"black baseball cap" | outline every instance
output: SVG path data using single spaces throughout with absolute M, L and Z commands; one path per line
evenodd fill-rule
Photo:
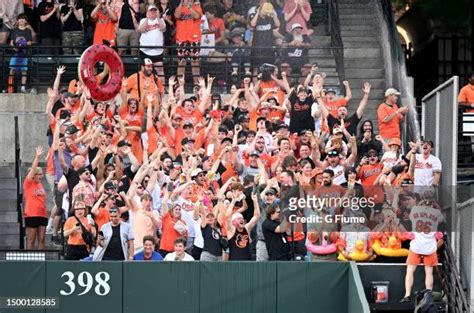
M 131 145 L 128 141 L 124 140 L 122 140 L 118 142 L 117 146 L 120 147 L 127 146 L 131 147 Z

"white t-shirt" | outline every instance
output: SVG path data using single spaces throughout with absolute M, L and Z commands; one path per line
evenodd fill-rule
M 416 154 L 416 159 L 414 175 L 414 182 L 416 186 L 432 186 L 434 177 L 434 172 L 440 172 L 442 169 L 442 165 L 440 159 L 432 155 L 426 158 L 421 154 Z
M 435 236 L 438 229 L 438 224 L 444 219 L 442 214 L 438 209 L 422 206 L 416 206 L 411 209 L 409 217 L 412 223 L 412 229 L 416 237 L 410 242 L 410 249 L 417 254 L 428 255 L 434 253 L 437 249 L 437 242 Z
M 188 233 L 189 237 L 196 237 L 195 229 L 194 225 L 194 221 L 193 217 L 194 209 L 195 204 L 192 202 L 188 200 L 186 200 L 181 197 L 179 197 L 175 202 L 175 204 L 179 204 L 181 207 L 181 212 L 182 220 L 185 221 L 185 222 L 188 227 Z
M 177 261 L 179 260 L 176 260 L 176 253 L 174 252 L 172 253 L 167 254 L 165 258 L 164 257 L 164 261 Z M 194 261 L 194 258 L 190 255 L 186 253 L 183 259 L 179 261 Z
M 384 153 L 382 157 L 381 162 L 383 165 L 384 166 L 392 167 L 397 164 L 400 159 L 401 158 L 397 157 L 396 153 L 392 151 L 388 151 Z
M 158 46 L 162 47 L 164 44 L 163 33 L 160 29 L 160 24 L 158 18 L 151 20 L 145 18 L 140 21 L 140 25 L 147 23 L 146 30 L 145 32 L 141 34 L 140 39 L 140 46 Z M 163 48 L 140 48 L 141 51 L 146 54 L 152 56 L 157 56 L 163 54 Z
M 346 182 L 347 181 L 345 177 L 345 170 L 343 166 L 339 165 L 338 165 L 334 167 L 330 166 L 329 166 L 325 169 L 328 169 L 332 170 L 334 172 L 333 183 L 333 184 L 338 185 L 340 185 Z
M 204 240 L 202 235 L 201 226 L 201 218 L 199 218 L 196 220 L 193 219 L 193 223 L 195 232 L 195 236 L 194 245 L 195 246 L 202 249 L 204 246 Z

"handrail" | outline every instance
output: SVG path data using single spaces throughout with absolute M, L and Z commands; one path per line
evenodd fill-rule
M 58 66 L 64 64 L 67 66 L 76 66 L 80 57 L 78 54 L 59 54 L 60 49 L 72 46 L 35 46 L 25 47 L 25 57 L 28 58 L 28 74 L 31 87 L 43 87 L 51 85 L 55 75 L 54 66 Z M 242 53 L 239 60 L 236 58 L 232 63 L 232 58 L 226 54 L 234 50 L 231 49 L 240 48 L 248 55 L 253 51 L 257 51 L 257 53 L 253 53 L 252 58 L 259 54 L 258 51 L 272 49 L 276 52 L 275 60 L 277 65 L 285 58 L 283 54 L 287 48 L 283 46 L 253 47 L 236 47 L 232 46 L 218 47 L 207 47 L 201 46 L 201 53 L 205 49 L 211 49 L 222 53 L 218 56 L 214 55 L 205 55 L 201 54 L 199 58 L 201 62 L 200 67 L 206 67 L 212 76 L 216 76 L 216 81 L 222 80 L 229 84 L 229 82 L 238 82 L 243 80 L 244 73 L 241 70 L 236 78 L 231 76 L 233 62 L 234 63 L 244 64 Z M 178 57 L 174 50 L 179 46 L 117 46 L 113 48 L 124 48 L 137 50 L 140 48 L 166 48 L 168 52 L 163 55 L 163 60 L 166 77 L 175 72 L 178 67 Z M 123 55 L 122 58 L 125 68 L 126 74 L 130 75 L 140 70 L 140 62 L 144 57 L 136 55 Z M 4 78 L 8 76 L 9 68 L 9 60 L 13 53 L 12 47 L 4 46 L 0 48 L 0 55 L 4 56 L 0 62 L 0 71 Z M 320 47 L 315 46 L 308 48 L 308 54 L 311 55 L 311 51 L 316 49 L 319 51 L 329 50 L 343 57 L 342 46 Z M 296 78 L 300 68 L 294 67 L 290 78 Z M 44 49 L 54 49 L 57 53 L 44 54 Z M 84 51 L 88 46 L 74 47 L 79 48 Z M 338 65 L 337 69 L 341 73 L 342 66 Z M 338 86 L 334 83 L 329 83 L 328 86 Z M 262 56 L 261 63 L 267 62 Z M 337 64 L 342 63 L 337 60 Z M 192 76 L 191 73 L 186 76 Z
M 465 290 L 462 284 L 460 275 L 457 269 L 455 260 L 453 252 L 451 248 L 451 244 L 448 236 L 445 236 L 445 242 L 442 251 L 442 255 L 445 261 L 443 266 L 441 268 L 441 273 L 444 284 L 444 290 L 446 294 L 447 298 L 447 303 L 449 307 L 449 312 L 460 313 L 470 312 Z
M 459 78 L 458 76 L 452 76 L 452 77 L 438 86 L 422 98 L 422 102 L 425 102 L 428 98 L 432 97 L 435 93 L 443 89 L 448 85 L 452 83 L 458 83 L 456 82 L 460 79 Z
M 337 0 L 328 0 L 328 24 L 329 32 L 331 36 L 331 48 L 333 53 L 335 57 L 336 67 L 339 77 L 340 84 L 342 87 L 342 81 L 346 80 L 345 79 L 344 60 L 344 49 L 341 34 L 339 16 L 339 12 L 338 7 Z
M 19 226 L 19 245 L 20 249 L 24 249 L 24 238 L 25 234 L 23 222 L 22 207 L 23 201 L 22 180 L 21 169 L 20 148 L 19 131 L 18 120 L 18 116 L 14 116 L 15 151 L 15 170 L 16 186 L 17 208 L 17 218 Z

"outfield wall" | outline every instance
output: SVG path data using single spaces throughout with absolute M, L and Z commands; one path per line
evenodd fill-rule
M 154 263 L 136 262 L 68 262 L 58 261 L 36 262 L 8 262 L 0 262 L 0 297 L 52 297 L 57 298 L 59 308 L 53 309 L 31 309 L 26 312 L 87 313 L 149 313 L 169 312 L 192 313 L 196 312 L 217 313 L 286 312 L 312 313 L 316 312 L 335 313 L 353 312 L 364 313 L 369 311 L 356 266 L 349 263 L 266 262 L 158 262 Z M 9 310 L 6 312 L 24 312 L 24 310 Z

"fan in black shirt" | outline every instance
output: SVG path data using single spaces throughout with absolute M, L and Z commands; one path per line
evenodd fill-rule
M 267 249 L 269 256 L 269 260 L 290 260 L 290 248 L 288 242 L 286 238 L 286 231 L 288 227 L 287 221 L 285 216 L 280 224 L 280 220 L 281 208 L 276 204 L 272 204 L 267 207 L 266 211 L 267 219 L 263 222 L 262 227 L 262 231 L 264 236 Z
M 292 91 L 289 96 L 289 104 L 287 101 L 287 108 L 290 113 L 290 122 L 289 129 L 291 133 L 299 133 L 304 130 L 315 130 L 315 124 L 314 119 L 311 114 L 311 108 L 314 102 L 313 96 L 309 93 L 307 89 L 303 87 L 299 87 L 296 93 Z

